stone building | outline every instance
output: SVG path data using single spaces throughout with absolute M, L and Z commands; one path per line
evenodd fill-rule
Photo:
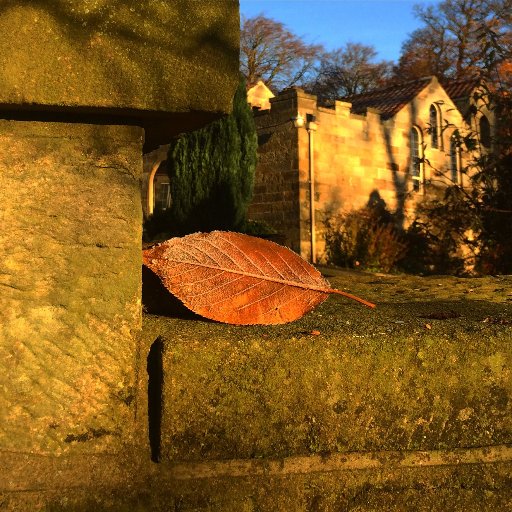
M 269 99 L 270 109 L 256 111 L 255 116 L 259 137 L 259 160 L 256 172 L 255 192 L 249 212 L 250 219 L 264 221 L 285 235 L 287 244 L 306 258 L 321 261 L 325 260 L 325 222 L 334 215 L 364 206 L 371 200 L 383 201 L 405 224 L 411 219 L 416 205 L 450 182 L 467 185 L 467 177 L 461 173 L 468 155 L 461 154 L 456 142 L 457 134 L 462 135 L 471 128 L 457 104 L 467 115 L 467 97 L 475 84 L 466 82 L 452 85 L 448 92 L 434 76 L 377 90 L 323 107 L 316 97 L 298 88 L 289 89 Z M 480 130 L 488 120 L 483 114 L 478 121 Z

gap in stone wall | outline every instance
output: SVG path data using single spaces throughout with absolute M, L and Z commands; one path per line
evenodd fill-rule
M 162 392 L 163 388 L 163 341 L 159 336 L 152 344 L 147 357 L 148 389 L 148 427 L 149 441 L 151 452 L 151 460 L 154 462 L 160 462 L 161 442 L 162 405 L 163 396 Z

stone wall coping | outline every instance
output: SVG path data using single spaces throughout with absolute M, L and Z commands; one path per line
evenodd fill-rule
M 175 113 L 204 113 L 218 115 L 231 111 L 233 93 L 238 83 L 239 17 L 237 3 L 227 0 L 204 2 L 187 0 L 140 2 L 130 0 L 122 2 L 4 2 L 0 9 L 0 110 L 22 109 L 30 111 L 101 114 L 125 118 L 134 116 L 158 120 Z

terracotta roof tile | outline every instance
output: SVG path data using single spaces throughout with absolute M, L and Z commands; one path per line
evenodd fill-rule
M 474 89 L 480 84 L 479 80 L 475 78 L 469 79 L 464 79 L 444 81 L 442 84 L 443 87 L 447 93 L 454 102 L 460 99 L 465 99 L 469 98 Z
M 375 90 L 365 93 L 347 98 L 343 98 L 343 101 L 352 102 L 352 112 L 359 114 L 365 113 L 367 108 L 374 108 L 379 110 L 383 119 L 387 119 L 393 116 L 399 111 L 408 103 L 422 90 L 431 82 L 432 77 L 426 77 L 424 78 Z

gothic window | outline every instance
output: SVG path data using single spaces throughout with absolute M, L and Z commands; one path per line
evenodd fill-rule
M 460 184 L 460 158 L 459 135 L 457 131 L 450 137 L 450 177 L 453 184 Z
M 441 123 L 440 114 L 440 110 L 435 104 L 431 104 L 429 112 L 429 118 L 431 141 L 431 148 L 439 148 L 439 135 Z
M 155 184 L 155 211 L 163 211 L 169 208 L 170 204 L 170 183 L 160 182 Z
M 417 127 L 412 127 L 410 133 L 410 172 L 412 180 L 413 188 L 415 192 L 419 191 L 421 187 L 421 181 L 422 177 L 421 168 L 422 158 L 421 154 L 422 150 L 421 137 L 421 133 Z
M 170 207 L 171 203 L 170 184 L 170 180 L 164 165 L 160 165 L 157 172 L 154 176 L 153 185 L 154 191 L 153 195 L 154 201 L 154 212 L 159 211 L 165 211 Z
M 479 124 L 480 140 L 482 145 L 486 148 L 490 148 L 491 144 L 491 133 L 490 124 L 486 116 L 483 114 L 481 118 L 480 116 Z

